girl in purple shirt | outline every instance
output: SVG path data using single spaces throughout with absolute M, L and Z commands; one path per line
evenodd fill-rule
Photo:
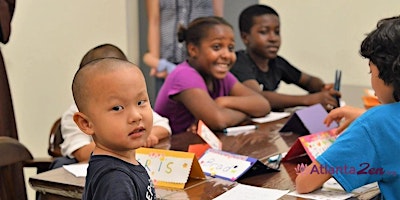
M 260 95 L 240 83 L 229 71 L 236 60 L 234 49 L 235 44 L 234 39 L 234 33 L 231 25 L 223 19 L 219 17 L 212 16 L 198 18 L 189 24 L 187 29 L 181 27 L 178 33 L 179 41 L 181 42 L 185 41 L 188 53 L 188 60 L 178 65 L 174 71 L 168 76 L 157 97 L 155 105 L 155 111 L 161 115 L 169 119 L 173 134 L 184 132 L 193 124 L 201 119 L 211 130 L 221 130 L 227 127 L 236 125 L 243 121 L 249 116 L 258 117 L 264 116 L 270 112 L 270 106 L 268 101 Z

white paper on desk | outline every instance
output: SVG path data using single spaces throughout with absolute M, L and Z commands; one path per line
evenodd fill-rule
M 242 184 L 238 184 L 238 185 L 222 194 L 214 199 L 215 200 L 233 200 L 237 199 L 238 200 L 246 199 L 259 200 L 257 199 L 262 200 L 266 199 L 267 196 L 269 200 L 271 200 L 278 199 L 289 192 L 289 190 L 283 190 L 273 189 L 258 187 L 247 185 Z
M 69 172 L 73 174 L 74 176 L 79 177 L 86 177 L 88 165 L 88 163 L 84 163 L 86 164 L 77 164 L 63 165 L 63 168 L 67 170 Z
M 307 199 L 326 200 L 344 200 L 349 198 L 353 196 L 353 194 L 351 193 L 346 193 L 345 191 L 331 190 L 323 190 L 319 189 L 311 193 L 305 194 L 301 194 L 297 193 L 297 191 L 290 192 L 288 195 L 299 197 Z
M 356 195 L 362 194 L 370 191 L 379 189 L 377 182 L 374 182 L 360 187 L 355 189 L 350 193 L 352 193 Z M 345 191 L 339 183 L 338 183 L 333 177 L 327 180 L 323 185 L 322 190 L 336 190 Z
M 276 121 L 283 118 L 287 117 L 291 114 L 288 112 L 270 112 L 269 114 L 264 117 L 258 118 L 252 118 L 252 121 L 258 123 L 264 123 L 269 122 Z

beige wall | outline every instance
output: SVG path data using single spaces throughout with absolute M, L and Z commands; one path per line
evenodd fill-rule
M 320 77 L 326 82 L 333 82 L 335 69 L 340 69 L 343 71 L 342 78 L 342 84 L 349 84 L 370 86 L 367 61 L 363 59 L 358 54 L 361 41 L 365 38 L 365 34 L 371 31 L 375 27 L 378 20 L 382 18 L 395 16 L 400 14 L 400 1 L 396 0 L 387 0 L 383 1 L 369 0 L 264 0 L 260 0 L 260 3 L 268 5 L 272 7 L 280 14 L 281 24 L 282 45 L 279 54 L 287 59 L 292 64 L 300 68 L 306 72 Z M 291 87 L 282 87 L 281 90 L 285 92 L 290 91 L 298 91 Z
M 73 101 L 70 87 L 73 77 L 81 58 L 87 50 L 101 43 L 112 43 L 118 46 L 134 60 L 138 58 L 137 52 L 137 29 L 131 29 L 137 26 L 137 0 L 65 0 L 61 1 L 47 0 L 17 0 L 15 13 L 12 23 L 12 31 L 11 38 L 8 44 L 1 47 L 5 61 L 10 83 L 20 141 L 27 146 L 35 157 L 47 157 L 47 142 L 50 128 L 53 123 Z M 128 31 L 136 30 L 132 35 L 128 39 Z M 30 187 L 29 199 L 34 199 Z M 129 21 L 131 28 L 126 28 Z M 28 169 L 27 176 L 31 174 Z

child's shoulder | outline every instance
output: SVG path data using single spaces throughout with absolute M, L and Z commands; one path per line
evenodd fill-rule
M 106 155 L 91 155 L 89 162 L 89 168 L 98 167 L 105 167 L 109 168 L 110 167 L 117 166 L 122 162 L 124 162 L 120 159 L 112 156 Z
M 201 76 L 197 70 L 190 66 L 187 62 L 184 62 L 180 64 L 167 76 L 167 79 L 172 79 L 175 81 L 181 81 L 186 79 L 191 80 L 195 79 L 196 77 L 201 78 Z M 174 80 L 175 79 L 177 80 Z
M 387 115 L 391 117 L 396 115 L 400 115 L 400 102 L 395 102 L 397 103 L 383 104 L 379 105 L 371 108 L 366 111 L 361 117 L 377 117 L 379 118 L 383 116 L 381 115 Z
M 396 124 L 400 124 L 400 103 L 392 103 L 390 104 L 383 104 L 369 109 L 363 114 L 357 118 L 353 124 L 358 126 L 359 125 L 363 127 L 369 127 L 366 129 L 370 129 L 373 127 L 376 129 L 381 130 L 385 127 L 392 126 L 388 124 L 391 124 L 396 126 Z
M 89 162 L 89 169 L 98 170 L 102 170 L 113 171 L 113 170 L 126 172 L 126 173 L 130 171 L 130 170 L 141 171 L 145 170 L 142 165 L 139 164 L 137 165 L 127 162 L 119 158 L 107 155 L 92 155 Z

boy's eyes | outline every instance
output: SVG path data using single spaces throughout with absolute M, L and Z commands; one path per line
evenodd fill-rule
M 120 106 L 115 106 L 111 109 L 115 111 L 119 111 L 123 109 L 125 107 L 118 105 Z
M 112 107 L 112 110 L 115 111 L 119 111 L 124 109 L 124 106 L 119 105 L 117 106 Z M 140 100 L 142 101 L 138 101 L 137 104 L 138 106 L 142 106 L 146 104 L 147 100 Z
M 144 100 L 142 100 L 138 102 L 137 105 L 140 106 L 146 105 L 144 104 L 148 101 Z
M 264 35 L 269 33 L 271 31 L 269 30 L 260 30 L 259 33 Z M 277 30 L 273 30 L 273 31 L 276 35 L 280 35 L 280 31 L 278 28 Z

